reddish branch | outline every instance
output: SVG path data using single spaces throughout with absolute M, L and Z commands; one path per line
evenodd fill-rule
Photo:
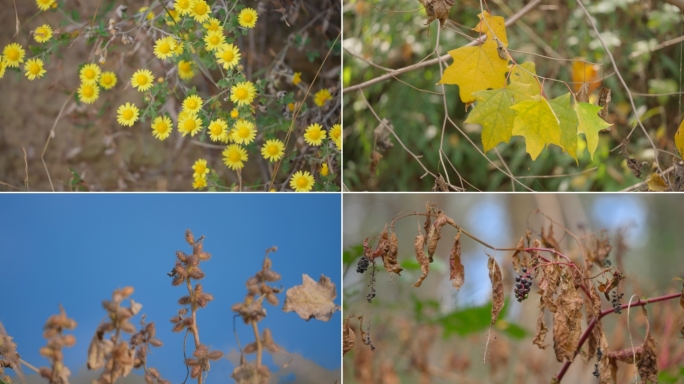
M 615 311 L 615 308 L 610 308 L 601 312 L 598 319 L 592 319 L 587 328 L 582 335 L 579 341 L 578 346 L 574 354 L 574 357 L 578 355 L 584 342 L 585 342 L 595 326 L 597 321 L 609 314 Z M 620 306 L 623 310 L 630 307 L 643 306 L 652 303 L 674 299 L 682 296 L 682 293 L 676 293 L 674 294 L 666 295 L 639 301 L 629 304 L 630 303 L 623 304 Z M 566 361 L 556 377 L 558 384 L 560 382 L 567 371 L 572 361 Z

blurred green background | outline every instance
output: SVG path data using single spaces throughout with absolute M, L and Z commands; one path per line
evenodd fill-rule
M 631 186 L 650 176 L 655 154 L 641 130 L 637 128 L 626 147 L 626 153 L 613 149 L 625 139 L 636 121 L 625 91 L 614 72 L 609 59 L 576 1 L 545 0 L 507 30 L 510 49 L 544 55 L 548 58 L 517 52 L 511 53 L 517 62 L 534 61 L 539 75 L 571 82 L 572 62 L 555 60 L 581 58 L 604 65 L 597 74 L 603 85 L 613 90 L 608 120 L 614 126 L 600 135 L 600 142 L 592 161 L 585 147 L 584 136 L 580 135 L 578 163 L 556 146 L 548 147 L 534 162 L 525 151 L 524 138 L 514 136 L 510 143 L 498 145 L 501 160 L 493 149 L 486 156 L 504 170 L 506 164 L 514 176 L 528 176 L 576 174 L 572 176 L 547 178 L 520 178 L 520 182 L 537 191 L 615 191 Z M 585 2 L 631 91 L 637 93 L 670 93 L 680 91 L 681 73 L 680 65 L 681 41 L 648 53 L 660 44 L 669 43 L 683 34 L 684 17 L 674 1 L 601 0 Z M 419 1 L 377 0 L 346 0 L 343 7 L 344 39 L 344 87 L 359 84 L 386 73 L 356 57 L 352 53 L 384 67 L 398 69 L 417 63 L 434 50 L 437 33 L 437 22 L 424 26 L 427 18 Z M 379 124 L 357 91 L 344 93 L 345 148 L 344 153 L 344 184 L 350 190 L 429 191 L 435 182 L 412 157 L 391 137 L 393 147 L 387 150 L 377 146 L 374 130 Z M 402 142 L 417 155 L 431 172 L 444 174 L 443 167 L 438 167 L 440 139 L 444 114 L 442 96 L 419 91 L 393 79 L 363 89 L 364 95 L 380 118 L 388 118 Z M 486 160 L 466 138 L 448 124 L 444 134 L 443 151 L 460 174 L 471 186 L 465 185 L 467 190 L 513 190 L 511 180 Z M 670 166 L 676 153 L 672 139 L 680 122 L 680 94 L 658 97 L 634 96 L 639 115 L 658 149 L 670 152 L 658 152 L 662 170 Z M 478 35 L 470 29 L 478 23 L 479 0 L 459 0 L 450 11 L 450 21 L 441 33 L 440 50 L 442 54 L 465 45 L 470 40 L 453 31 L 457 29 L 473 38 Z M 459 98 L 457 85 L 446 85 L 448 114 L 478 147 L 482 148 L 479 125 L 463 125 L 467 113 Z M 400 80 L 423 90 L 442 92 L 435 84 L 440 78 L 439 65 L 433 65 L 399 75 Z M 530 2 L 521 0 L 492 0 L 487 2 L 493 15 L 508 17 Z M 547 97 L 553 98 L 569 91 L 563 83 L 547 81 L 544 87 Z M 627 168 L 626 157 L 633 157 L 645 170 L 637 177 Z M 371 164 L 371 156 L 375 149 L 383 156 L 374 170 Z M 447 163 L 451 184 L 461 187 L 456 173 Z M 390 11 L 416 11 L 404 14 L 385 12 Z
M 627 278 L 621 283 L 622 303 L 627 303 L 633 293 L 646 298 L 682 291 L 682 282 L 672 278 L 684 278 L 684 238 L 680 235 L 684 222 L 684 198 L 674 195 L 580 194 L 489 195 L 420 194 L 346 194 L 344 201 L 343 244 L 344 248 L 343 291 L 344 317 L 364 315 L 364 332 L 369 325 L 375 351 L 362 344 L 357 321 L 352 320 L 357 336 L 355 348 L 344 357 L 344 383 L 380 383 L 389 384 L 427 382 L 492 383 L 548 383 L 563 365 L 556 361 L 552 345 L 544 351 L 532 344 L 538 313 L 537 279 L 529 299 L 520 303 L 513 299 L 514 276 L 510 252 L 495 252 L 462 235 L 462 259 L 465 269 L 465 285 L 458 291 L 452 287 L 449 277 L 448 257 L 456 230 L 445 226 L 428 276 L 419 289 L 411 286 L 421 274 L 413 250 L 413 241 L 425 218 L 413 216 L 397 221 L 395 228 L 399 243 L 398 259 L 405 272 L 390 277 L 378 259 L 376 277 L 377 296 L 368 304 L 370 274 L 357 274 L 356 268 L 365 238 L 379 235 L 387 223 L 404 210 L 424 212 L 426 202 L 431 201 L 468 232 L 496 247 L 514 247 L 528 228 L 532 230 L 533 239 L 540 237 L 541 216 L 534 213 L 537 208 L 579 236 L 605 231 L 613 248 L 608 258 Z M 679 332 L 684 323 L 684 311 L 675 299 L 648 306 L 651 331 L 656 341 L 661 383 L 684 383 L 684 347 Z M 611 351 L 628 348 L 630 331 L 635 345 L 641 345 L 645 331 L 645 320 L 640 309 L 631 311 L 627 327 L 627 311 L 602 319 Z M 490 321 L 491 284 L 488 276 L 486 252 L 496 258 L 503 271 L 506 303 L 494 328 L 486 364 L 483 360 L 487 331 Z M 585 363 L 578 355 L 562 383 L 597 383 L 592 375 L 595 359 Z M 576 261 L 579 254 L 575 241 L 555 225 L 555 236 L 566 254 Z M 618 383 L 634 382 L 632 366 L 619 363 Z M 553 344 L 552 318 L 547 311 L 545 322 L 549 330 L 545 343 Z M 611 302 L 602 298 L 603 309 L 611 308 Z M 582 330 L 586 328 L 586 316 L 583 308 Z

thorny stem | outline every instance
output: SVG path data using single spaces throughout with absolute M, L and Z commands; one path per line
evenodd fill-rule
M 604 310 L 601 312 L 598 319 L 594 318 L 591 321 L 580 338 L 577 348 L 574 353 L 574 357 L 578 355 L 584 342 L 587 340 L 598 320 L 611 313 L 615 312 L 615 307 Z M 622 309 L 638 306 L 645 306 L 646 304 L 670 300 L 675 298 L 682 297 L 682 293 L 676 293 L 638 301 L 630 304 L 629 303 L 623 304 L 619 307 Z M 567 371 L 572 361 L 566 361 L 561 369 L 556 376 L 557 383 L 561 383 L 560 382 Z
M 262 358 L 262 345 L 259 334 L 257 322 L 253 319 L 251 322 L 255 337 L 255 338 L 257 345 L 257 368 L 260 367 Z

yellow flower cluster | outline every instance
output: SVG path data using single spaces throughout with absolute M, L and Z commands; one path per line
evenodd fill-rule
M 0 78 L 4 77 L 5 71 L 7 67 L 18 68 L 22 62 L 24 64 L 24 58 L 26 53 L 22 46 L 17 43 L 10 43 L 3 48 L 2 56 L 0 59 Z M 28 60 L 24 65 L 25 76 L 31 81 L 44 76 L 46 72 L 43 60 L 39 58 L 33 58 Z
M 199 189 L 207 187 L 207 182 L 206 178 L 210 170 L 207 166 L 207 162 L 206 159 L 197 159 L 192 168 L 194 172 L 193 175 L 194 180 L 193 185 L 193 189 Z

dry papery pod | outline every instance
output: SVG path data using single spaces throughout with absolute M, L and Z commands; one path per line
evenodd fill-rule
M 428 25 L 437 18 L 440 22 L 440 26 L 444 26 L 445 23 L 449 16 L 449 12 L 451 8 L 455 3 L 455 0 L 418 0 L 424 6 L 426 13 L 429 18 L 425 25 Z

